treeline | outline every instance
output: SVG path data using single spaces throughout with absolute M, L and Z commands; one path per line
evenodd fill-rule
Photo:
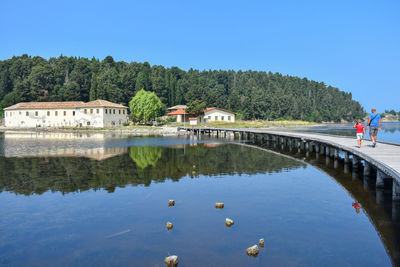
M 352 99 L 351 93 L 346 93 L 323 83 L 277 73 L 253 71 L 212 70 L 202 71 L 192 69 L 185 71 L 176 67 L 166 68 L 162 66 L 134 62 L 128 63 L 121 61 L 116 62 L 111 56 L 107 56 L 104 60 L 61 56 L 47 60 L 42 57 L 24 55 L 0 61 L 0 109 L 19 102 L 40 101 L 88 101 L 96 99 L 105 99 L 110 101 L 127 105 L 136 92 L 142 89 L 155 92 L 162 102 L 167 107 L 179 104 L 187 104 L 197 100 L 205 102 L 207 106 L 215 106 L 237 112 L 239 118 L 272 120 L 277 119 L 291 119 L 317 121 L 339 121 L 343 119 L 349 121 L 363 117 L 365 113 L 361 105 Z

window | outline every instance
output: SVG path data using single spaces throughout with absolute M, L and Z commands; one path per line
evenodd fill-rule
M 123 110 L 123 114 L 125 114 L 125 110 Z
M 93 109 L 90 109 L 90 114 L 93 114 Z
M 115 114 L 115 109 L 113 109 L 113 114 Z
M 119 114 L 121 114 L 121 110 L 119 110 Z
M 64 116 L 66 116 L 66 111 L 63 112 Z
M 90 122 L 87 122 L 87 126 L 90 126 Z
M 99 114 L 99 109 L 96 109 L 96 113 Z
M 231 116 L 228 116 L 228 121 L 231 121 Z
M 105 109 L 105 113 L 106 115 L 108 110 L 106 109 Z
M 26 112 L 26 116 L 29 116 L 29 112 L 27 110 Z
M 208 120 L 211 120 L 211 116 L 208 116 Z
M 47 116 L 50 116 L 50 111 L 47 111 Z
M 87 114 L 87 109 L 84 109 L 84 114 Z
M 58 116 L 58 111 L 55 111 L 55 116 Z
M 73 110 L 72 115 L 75 116 L 75 111 L 74 112 Z
M 224 116 L 221 116 L 221 120 L 223 121 L 224 120 Z
M 21 115 L 21 111 L 20 110 L 19 115 Z
M 215 120 L 218 120 L 218 116 L 215 116 Z
M 35 116 L 38 116 L 38 111 L 35 111 Z

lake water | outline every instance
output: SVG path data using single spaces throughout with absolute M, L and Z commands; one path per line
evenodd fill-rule
M 303 129 L 296 129 L 296 131 L 314 132 L 334 135 L 351 136 L 355 136 L 355 129 L 353 128 L 353 124 L 333 124 L 329 125 L 312 127 L 306 129 L 302 128 Z M 395 143 L 400 144 L 400 122 L 382 122 L 382 130 L 378 132 L 377 140 L 380 141 Z M 370 139 L 369 138 L 369 131 L 366 129 L 367 133 L 366 138 Z M 366 126 L 365 122 L 363 126 Z
M 164 257 L 178 254 L 180 266 L 392 266 L 391 258 L 398 257 L 399 247 L 399 218 L 392 215 L 393 206 L 388 195 L 383 191 L 383 203 L 378 204 L 373 185 L 366 186 L 359 174 L 348 170 L 345 166 L 333 167 L 333 162 L 312 153 L 306 154 L 270 144 L 257 147 L 252 144 L 228 140 L 196 139 L 184 137 L 139 137 L 92 135 L 87 136 L 54 134 L 42 135 L 0 134 L 0 266 L 164 266 Z M 259 257 L 248 257 L 245 249 L 257 243 L 260 238 L 265 238 L 265 247 L 260 249 Z M 225 202 L 225 207 L 219 211 L 213 206 L 217 202 Z M 360 201 L 361 210 L 358 214 L 351 203 Z M 235 223 L 229 228 L 225 226 L 225 218 L 231 218 Z M 174 224 L 172 231 L 165 228 L 168 220 Z M 175 199 L 175 207 L 168 207 L 168 199 Z

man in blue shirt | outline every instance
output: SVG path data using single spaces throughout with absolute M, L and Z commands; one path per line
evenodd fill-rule
M 376 145 L 376 140 L 378 132 L 379 131 L 381 130 L 381 117 L 380 115 L 376 113 L 376 109 L 374 108 L 372 108 L 371 112 L 372 112 L 369 117 L 367 125 L 367 130 L 370 126 L 369 134 L 370 132 L 370 136 L 372 143 L 372 147 L 375 147 Z

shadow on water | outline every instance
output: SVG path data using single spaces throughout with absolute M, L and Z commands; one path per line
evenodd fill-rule
M 393 201 L 391 189 L 392 184 L 385 180 L 385 186 L 382 188 L 376 188 L 376 173 L 373 172 L 367 175 L 363 175 L 363 168 L 362 164 L 355 166 L 345 163 L 343 159 L 330 157 L 316 152 L 311 152 L 301 148 L 295 148 L 288 145 L 278 144 L 277 142 L 269 141 L 264 142 L 260 141 L 250 141 L 241 145 L 243 145 L 281 154 L 297 160 L 303 163 L 309 164 L 325 173 L 341 186 L 345 190 L 359 203 L 375 228 L 383 243 L 389 256 L 390 256 L 393 266 L 400 266 L 400 205 L 399 201 Z

